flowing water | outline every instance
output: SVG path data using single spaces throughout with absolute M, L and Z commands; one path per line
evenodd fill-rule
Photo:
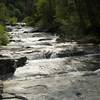
M 100 100 L 100 95 L 99 97 L 100 89 L 98 86 L 100 81 L 99 77 L 100 61 L 100 46 L 89 44 L 78 44 L 75 42 L 71 42 L 59 43 L 56 41 L 59 37 L 55 35 L 51 35 L 51 33 L 39 32 L 33 32 L 34 28 L 30 27 L 22 26 L 8 26 L 12 28 L 12 31 L 8 32 L 11 34 L 11 41 L 8 46 L 1 50 L 1 53 L 4 55 L 14 57 L 12 58 L 19 56 L 25 56 L 29 59 L 28 60 L 25 66 L 17 68 L 15 74 L 14 72 L 14 77 L 9 79 L 4 82 L 4 87 L 3 100 L 53 100 Z M 94 85 L 96 81 L 98 84 Z M 92 99 L 92 97 L 95 97 L 95 99 Z M 95 77 L 95 80 L 92 79 Z M 90 84 L 93 83 L 92 85 Z M 91 95 L 93 96 L 88 96 Z

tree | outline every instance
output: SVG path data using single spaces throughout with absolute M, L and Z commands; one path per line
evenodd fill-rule
M 4 3 L 0 3 L 0 21 L 1 23 L 5 21 L 8 16 L 8 11 Z

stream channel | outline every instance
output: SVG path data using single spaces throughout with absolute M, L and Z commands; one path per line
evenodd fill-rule
M 34 28 L 25 26 L 18 25 L 16 26 L 6 26 L 12 29 L 11 30 L 10 32 L 9 32 L 11 36 L 11 41 L 8 45 L 7 47 L 3 47 L 1 51 L 0 51 L 3 55 L 8 56 L 12 58 L 20 56 L 24 56 L 27 57 L 27 61 L 25 65 L 22 67 L 18 67 L 15 72 L 12 78 L 6 79 L 8 80 L 3 81 L 3 87 L 2 100 L 100 100 L 100 49 L 100 45 L 86 44 L 79 44 L 75 42 L 71 42 L 59 43 L 56 41 L 59 37 L 50 33 L 40 32 L 34 32 Z

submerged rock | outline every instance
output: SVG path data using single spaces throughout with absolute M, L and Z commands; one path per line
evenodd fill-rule
M 56 52 L 52 53 L 51 58 L 58 58 L 56 57 L 61 58 L 65 57 L 78 56 L 85 56 L 83 55 L 88 54 L 84 51 L 76 50 L 78 51 L 72 50 L 63 50 L 57 53 Z

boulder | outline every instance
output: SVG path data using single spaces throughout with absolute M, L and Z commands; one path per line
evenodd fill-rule
M 19 57 L 21 58 L 17 58 L 16 61 L 17 68 L 20 67 L 24 66 L 26 64 L 27 58 L 28 57 Z
M 14 72 L 15 72 L 16 68 L 24 66 L 26 64 L 27 58 L 25 57 L 13 58 L 6 56 L 2 56 L 1 54 L 0 59 L 0 79 L 6 79 L 12 76 L 13 76 Z
M 13 75 L 16 69 L 16 64 L 15 60 L 10 58 L 4 57 L 5 58 L 0 58 L 0 78 L 4 77 L 2 78 L 7 77 L 10 75 Z

